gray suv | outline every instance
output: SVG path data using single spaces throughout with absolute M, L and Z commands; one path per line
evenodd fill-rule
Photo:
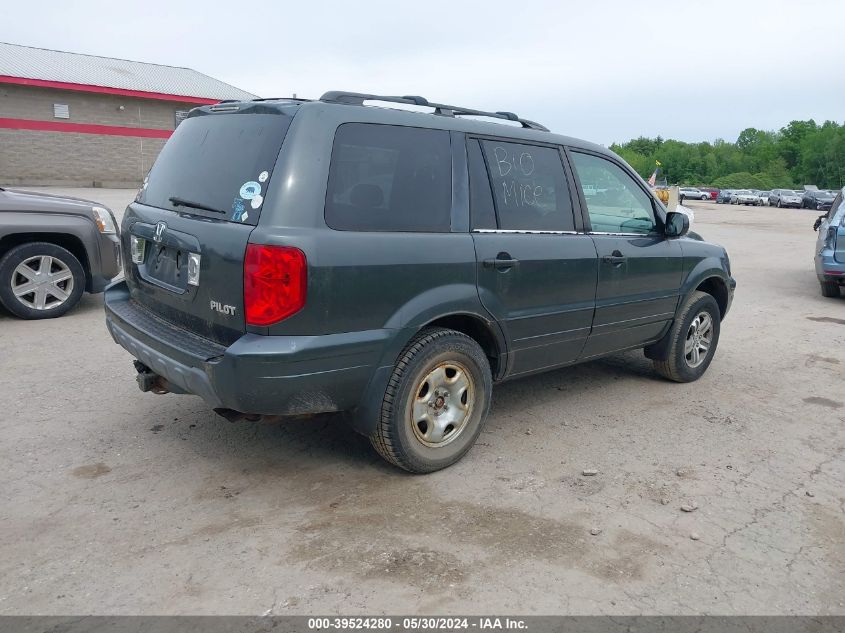
M 411 472 L 429 472 L 451 465 L 472 448 L 488 413 L 494 383 L 642 347 L 661 375 L 681 383 L 698 379 L 711 363 L 735 287 L 726 250 L 690 233 L 687 215 L 667 212 L 640 177 L 616 155 L 601 146 L 550 133 L 545 127 L 507 112 L 485 112 L 429 102 L 423 98 L 332 92 L 315 101 L 280 99 L 222 103 L 193 109 L 165 146 L 123 222 L 122 241 L 128 261 L 125 279 L 106 290 L 106 322 L 112 337 L 136 358 L 137 379 L 143 391 L 197 394 L 225 418 L 235 420 L 341 411 L 386 460 Z M 370 106 L 367 102 L 429 106 L 431 113 Z
M 95 202 L 40 193 L 0 189 L 0 303 L 15 316 L 26 319 L 40 319 L 58 317 L 73 309 L 84 292 L 100 293 L 121 270 L 120 249 L 118 231 L 114 217 L 109 209 Z

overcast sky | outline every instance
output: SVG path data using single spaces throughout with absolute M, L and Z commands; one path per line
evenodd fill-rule
M 325 90 L 340 89 L 386 94 L 420 94 L 434 101 L 491 110 L 510 110 L 562 133 L 605 144 L 643 135 L 694 141 L 735 138 L 743 128 L 777 129 L 793 119 L 845 120 L 845 47 L 840 43 L 845 9 L 844 0 L 685 0 L 674 2 L 579 0 L 571 2 L 487 1 L 478 3 L 377 1 L 323 2 L 148 1 L 141 3 L 82 0 L 40 3 L 6 0 L 0 25 L 0 41 L 193 68 L 261 96 L 319 97 Z

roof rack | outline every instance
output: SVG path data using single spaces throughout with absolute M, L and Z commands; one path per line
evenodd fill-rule
M 305 102 L 310 100 L 293 96 L 292 96 L 290 97 L 271 97 L 257 98 L 250 100 L 254 102 L 273 101 L 280 101 L 278 100 Z
M 435 115 L 454 117 L 459 116 L 478 116 L 494 118 L 517 122 L 521 124 L 523 128 L 548 132 L 548 128 L 538 123 L 518 117 L 515 113 L 502 111 L 490 112 L 430 102 L 422 96 L 388 96 L 339 91 L 330 91 L 321 96 L 320 101 L 350 105 L 363 105 L 364 101 L 370 100 L 411 105 L 433 107 Z

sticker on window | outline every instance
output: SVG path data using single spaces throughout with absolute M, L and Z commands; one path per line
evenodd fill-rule
M 261 186 L 258 182 L 254 181 L 248 181 L 243 184 L 240 189 L 239 193 L 241 198 L 246 200 L 250 200 L 260 194 L 261 190 Z

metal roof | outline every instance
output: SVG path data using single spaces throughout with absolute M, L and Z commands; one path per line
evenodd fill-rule
M 214 99 L 229 99 L 248 100 L 257 96 L 191 69 L 24 46 L 0 42 L 0 76 L 88 85 L 164 94 Z

